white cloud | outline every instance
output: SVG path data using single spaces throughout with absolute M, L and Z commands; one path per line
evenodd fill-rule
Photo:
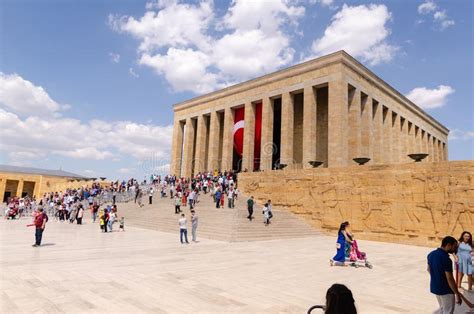
M 424 109 L 438 108 L 446 105 L 447 101 L 447 97 L 456 91 L 452 87 L 444 85 L 439 85 L 438 88 L 430 89 L 425 87 L 421 87 L 415 88 L 405 96 L 417 105 Z
M 29 114 L 51 114 L 63 109 L 62 106 L 51 98 L 45 90 L 40 86 L 36 86 L 29 81 L 24 79 L 17 74 L 5 74 L 0 71 L 0 104 L 16 113 L 24 115 Z M 67 105 L 63 107 L 67 110 Z
M 388 43 L 387 39 L 390 34 L 390 30 L 386 25 L 391 19 L 391 14 L 385 5 L 380 5 L 370 4 L 372 5 L 349 6 L 343 5 L 342 9 L 333 16 L 331 24 L 326 29 L 323 37 L 314 41 L 312 45 L 312 51 L 317 55 L 323 55 L 340 50 L 344 50 L 355 57 L 359 57 L 373 65 L 392 60 L 399 48 Z
M 142 41 L 138 50 L 145 52 L 149 52 L 156 48 L 170 46 L 185 47 L 183 46 L 193 45 L 202 49 L 207 50 L 209 45 L 209 38 L 204 34 L 213 15 L 212 1 L 203 1 L 199 5 L 181 4 L 175 1 L 167 1 L 165 2 L 160 2 L 155 6 L 160 9 L 158 12 L 152 11 L 148 11 L 138 20 L 133 17 L 118 17 L 110 16 L 109 21 L 114 29 L 131 34 Z
M 129 69 L 129 73 L 132 77 L 137 78 L 139 78 L 139 76 L 134 70 L 131 66 Z
M 448 27 L 455 25 L 455 24 L 454 20 L 449 19 L 446 13 L 446 11 L 442 10 L 444 11 L 437 11 L 433 16 L 434 20 L 439 23 L 442 30 Z
M 109 54 L 110 60 L 113 63 L 119 63 L 120 61 L 120 54 L 110 52 Z
M 310 3 L 314 4 L 315 3 L 321 3 L 321 5 L 329 7 L 333 5 L 334 1 L 335 0 L 310 0 Z
M 150 67 L 163 76 L 175 91 L 192 91 L 196 93 L 204 93 L 275 70 L 292 62 L 294 53 L 290 45 L 291 35 L 284 32 L 288 27 L 295 28 L 305 12 L 304 6 L 293 5 L 291 1 L 276 0 L 274 1 L 233 1 L 218 24 L 215 18 L 212 1 L 204 1 L 197 4 L 184 4 L 177 1 L 154 1 L 147 4 L 147 11 L 141 18 L 109 16 L 109 23 L 114 30 L 130 34 L 139 39 L 139 64 Z
M 432 1 L 428 0 L 418 6 L 418 13 L 423 14 L 427 14 L 437 9 L 437 5 Z
M 175 91 L 181 91 L 190 90 L 199 93 L 204 93 L 212 91 L 218 84 L 218 79 L 216 74 L 206 71 L 211 64 L 211 58 L 206 54 L 200 51 L 191 49 L 185 49 L 169 48 L 165 55 L 156 54 L 152 56 L 146 53 L 141 56 L 139 63 L 151 67 L 159 74 L 164 75 L 166 79 Z
M 113 121 L 93 120 L 86 122 L 75 119 L 53 115 L 36 114 L 38 110 L 31 112 L 24 118 L 9 108 L 0 108 L 0 124 L 2 128 L 0 144 L 0 151 L 3 156 L 8 156 L 9 163 L 22 163 L 29 162 L 52 155 L 61 156 L 77 159 L 117 161 L 131 157 L 137 160 L 145 159 L 153 155 L 164 160 L 169 160 L 172 131 L 172 126 L 158 126 L 150 124 L 142 124 L 129 121 Z M 19 84 L 2 84 L 2 96 L 15 94 Z M 31 85 L 29 89 L 38 89 L 34 85 L 15 74 L 14 81 L 27 82 Z M 16 109 L 18 104 L 13 102 L 10 106 Z M 50 102 L 57 103 L 48 96 L 47 98 Z M 42 88 L 41 93 L 48 94 Z M 14 89 L 13 93 L 10 89 Z
M 455 25 L 455 21 L 449 18 L 445 10 L 443 10 L 439 9 L 439 6 L 435 4 L 432 0 L 427 0 L 418 7 L 418 13 L 423 15 L 432 14 L 433 20 L 436 24 L 437 23 L 440 30 L 443 30 L 451 26 Z M 419 24 L 418 21 L 417 24 Z
M 468 131 L 457 129 L 451 129 L 449 135 L 449 140 L 473 140 L 474 138 L 474 131 Z

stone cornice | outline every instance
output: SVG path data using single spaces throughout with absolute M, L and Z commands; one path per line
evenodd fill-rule
M 341 52 L 345 55 L 342 61 L 344 65 L 350 68 L 357 73 L 358 73 L 368 81 L 396 99 L 398 101 L 403 104 L 411 111 L 435 126 L 443 133 L 447 135 L 449 133 L 449 129 L 436 120 L 430 115 L 386 82 L 351 56 L 344 51 Z

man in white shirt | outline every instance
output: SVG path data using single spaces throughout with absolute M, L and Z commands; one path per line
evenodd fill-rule
M 189 244 L 187 237 L 187 221 L 185 217 L 185 213 L 181 214 L 181 217 L 178 222 L 180 229 L 180 240 L 182 244 L 184 244 L 183 239 L 183 234 L 184 236 L 186 245 L 187 244 Z
M 231 188 L 233 187 L 229 188 L 227 195 L 228 199 L 228 208 L 233 208 L 234 206 L 234 194 L 235 192 L 233 188 Z

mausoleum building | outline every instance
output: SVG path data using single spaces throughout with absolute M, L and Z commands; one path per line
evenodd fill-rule
M 322 167 L 341 167 L 354 164 L 353 159 L 359 157 L 371 158 L 368 164 L 393 164 L 411 162 L 407 154 L 418 153 L 430 154 L 423 162 L 445 161 L 448 157 L 447 137 L 448 129 L 344 51 L 341 51 L 321 57 L 245 82 L 179 103 L 174 106 L 174 121 L 171 168 L 172 173 L 187 177 L 199 172 L 214 169 L 231 169 L 250 172 L 272 170 L 277 164 L 285 164 L 289 169 L 308 168 L 310 161 L 323 161 Z

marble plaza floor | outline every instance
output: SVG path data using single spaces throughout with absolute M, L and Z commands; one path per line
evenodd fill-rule
M 323 304 L 326 290 L 333 283 L 344 283 L 352 290 L 360 313 L 433 313 L 438 303 L 428 291 L 429 280 L 424 260 L 429 248 L 361 241 L 359 246 L 366 252 L 375 268 L 329 267 L 328 259 L 335 254 L 335 239 L 323 236 L 294 239 L 232 243 L 203 239 L 198 244 L 182 245 L 178 242 L 178 235 L 129 227 L 125 232 L 101 233 L 98 226 L 88 222 L 83 226 L 63 224 L 50 220 L 44 235 L 42 248 L 33 248 L 34 230 L 25 226 L 30 220 L 10 221 L 0 219 L 0 313 L 54 313 L 59 312 L 80 313 L 93 312 L 120 313 L 304 313 L 313 304 Z M 457 308 L 457 313 L 467 312 L 465 307 Z M 467 293 L 470 299 L 474 301 L 474 294 Z

